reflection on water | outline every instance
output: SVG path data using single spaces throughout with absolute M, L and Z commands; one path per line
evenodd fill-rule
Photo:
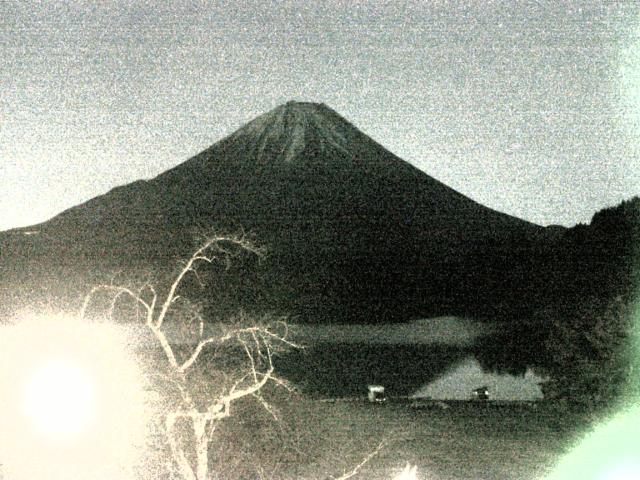
M 308 346 L 302 350 L 289 352 L 277 360 L 277 368 L 283 376 L 300 386 L 303 391 L 323 396 L 365 396 L 369 384 L 384 385 L 389 396 L 430 396 L 435 399 L 469 399 L 472 389 L 487 385 L 492 400 L 534 400 L 543 398 L 540 386 L 541 379 L 528 370 L 524 376 L 484 373 L 472 353 L 478 340 L 494 331 L 493 326 L 455 317 L 440 317 L 399 324 L 361 325 L 297 325 L 293 328 L 298 342 Z
M 458 317 L 448 316 L 417 320 L 405 323 L 395 324 L 375 324 L 367 325 L 345 324 L 296 324 L 292 329 L 302 342 L 315 343 L 362 343 L 384 345 L 428 345 L 469 346 L 480 337 L 488 335 L 494 331 L 493 325 Z
M 388 396 L 409 396 L 425 384 L 438 378 L 454 364 L 466 358 L 470 353 L 466 347 L 460 347 L 441 345 L 402 345 L 358 343 L 323 343 L 301 350 L 294 350 L 276 358 L 276 369 L 280 374 L 300 387 L 303 392 L 328 397 L 366 396 L 368 384 L 384 385 Z
M 517 400 L 526 401 L 543 399 L 543 395 L 540 386 L 543 379 L 529 370 L 522 376 L 484 372 L 475 357 L 470 356 L 455 365 L 438 378 L 418 390 L 414 395 L 421 397 L 430 397 L 434 399 L 446 399 L 465 400 L 470 398 L 470 394 L 476 387 L 487 386 L 491 400 Z

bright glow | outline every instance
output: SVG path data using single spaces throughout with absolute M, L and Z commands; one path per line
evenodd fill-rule
M 90 423 L 95 412 L 95 394 L 93 380 L 88 372 L 71 361 L 63 359 L 56 359 L 46 363 L 36 370 L 28 381 L 24 393 L 24 408 L 27 416 L 41 433 L 52 438 L 64 438 L 79 434 L 85 429 L 90 427 Z
M 49 479 L 54 480 L 120 480 L 133 478 L 132 469 L 139 464 L 146 431 L 146 421 L 143 385 L 139 369 L 128 353 L 125 336 L 112 325 L 97 324 L 57 317 L 53 318 L 31 318 L 0 330 L 0 464 L 6 477 L 15 480 Z
M 411 466 L 408 462 L 407 464 L 403 471 L 396 475 L 393 480 L 417 480 L 417 465 Z
M 617 480 L 636 479 L 640 478 L 640 408 L 634 408 L 620 414 L 605 424 L 598 427 L 584 438 L 574 450 L 564 458 L 553 474 L 547 480 L 568 480 L 578 478 L 582 480 Z
M 613 466 L 609 471 L 604 474 L 603 480 L 638 480 L 640 477 L 640 463 L 634 462 L 627 463 L 623 463 Z

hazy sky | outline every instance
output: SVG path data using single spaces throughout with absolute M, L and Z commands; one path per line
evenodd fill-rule
M 324 102 L 395 153 L 463 193 L 491 207 L 542 224 L 587 222 L 595 211 L 640 192 L 640 25 L 640 4 L 634 1 L 536 2 L 353 1 L 294 2 L 44 1 L 0 1 L 0 229 L 35 223 L 120 184 L 155 175 L 189 158 L 258 114 L 290 99 Z

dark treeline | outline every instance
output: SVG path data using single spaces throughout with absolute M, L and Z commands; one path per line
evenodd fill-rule
M 487 337 L 477 349 L 479 358 L 486 368 L 522 374 L 528 366 L 551 377 L 545 388 L 546 397 L 562 397 L 592 401 L 608 401 L 616 397 L 629 379 L 633 360 L 632 341 L 634 303 L 639 283 L 640 251 L 640 198 L 635 197 L 617 206 L 600 211 L 594 215 L 589 225 L 580 224 L 569 229 L 554 228 L 549 238 L 539 243 L 534 240 L 519 241 L 517 249 L 522 260 L 509 265 L 503 257 L 495 258 L 500 249 L 493 250 L 497 275 L 483 288 L 496 288 L 491 317 L 505 323 L 498 335 Z

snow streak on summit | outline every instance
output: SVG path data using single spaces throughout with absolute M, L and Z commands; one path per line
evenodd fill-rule
M 347 136 L 349 132 L 353 127 L 323 104 L 289 102 L 257 118 L 233 134 L 229 140 L 254 142 L 255 160 L 260 161 L 273 158 L 274 154 L 277 159 L 288 163 L 296 159 L 304 150 L 306 145 L 313 143 L 322 151 L 326 151 L 328 147 L 338 149 L 349 155 Z

